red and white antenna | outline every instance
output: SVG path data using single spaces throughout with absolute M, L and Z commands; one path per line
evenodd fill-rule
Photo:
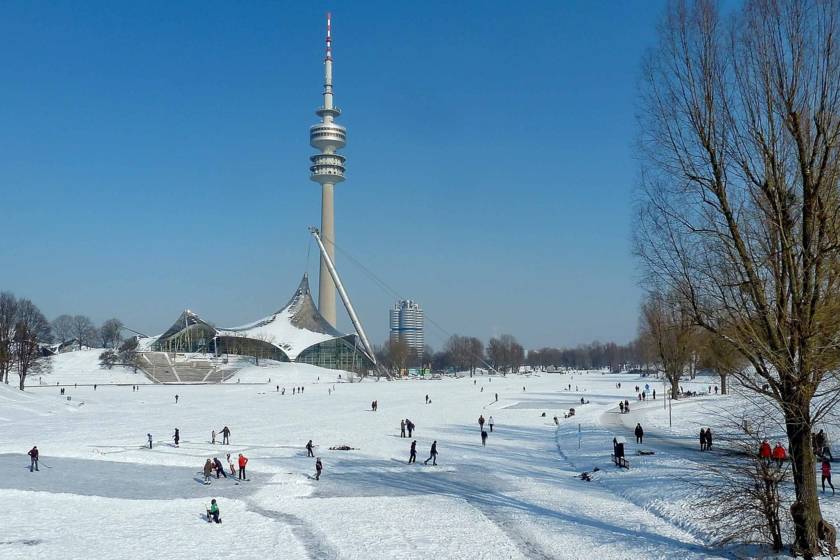
M 325 60 L 332 60 L 331 53 L 331 14 L 329 11 L 327 14 L 327 23 L 326 46 L 326 56 Z

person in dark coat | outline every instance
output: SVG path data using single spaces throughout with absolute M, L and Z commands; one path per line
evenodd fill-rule
M 706 432 L 705 428 L 701 428 L 699 436 L 700 444 L 700 450 L 705 452 L 706 448 Z
M 706 450 L 711 450 L 712 448 L 712 432 L 710 428 L 706 428 L 705 435 L 706 440 L 706 444 L 705 446 Z
M 626 399 L 625 398 L 624 405 L 624 409 L 625 413 L 629 413 L 630 409 L 629 405 L 629 401 Z
M 437 444 L 436 440 L 433 442 L 431 446 L 430 452 L 430 456 L 426 461 L 425 459 L 424 464 L 428 464 L 428 461 L 431 460 L 433 461 L 433 465 L 436 465 L 436 458 L 438 454 L 436 444 Z
M 644 433 L 643 429 L 640 424 L 638 422 L 634 432 L 636 439 L 637 444 L 642 444 L 643 442 L 643 437 Z
M 229 437 L 231 432 L 229 428 L 225 425 L 222 430 L 223 442 L 223 444 L 229 444 Z
M 486 430 L 482 430 L 481 433 L 482 446 L 486 446 L 486 441 L 488 437 L 488 433 Z
M 306 445 L 306 448 L 308 455 L 306 456 L 310 457 L 314 457 L 313 449 L 314 447 L 312 440 L 310 439 Z
M 408 462 L 409 464 L 417 462 L 416 461 L 416 445 L 417 443 L 415 439 L 411 444 L 410 451 L 410 457 Z
M 37 446 L 33 446 L 33 448 L 27 453 L 30 457 L 30 472 L 39 471 L 38 465 L 39 457 L 39 452 Z
M 408 432 L 408 437 L 410 438 L 412 437 L 412 433 L 415 429 L 415 426 L 413 422 L 408 419 L 406 419 L 406 428 Z
M 316 459 L 315 467 L 316 469 L 316 474 L 315 479 L 319 481 L 323 468 L 323 466 L 320 457 Z
M 175 446 L 177 447 L 179 446 L 180 436 L 179 429 L 175 427 L 175 432 L 173 438 Z
M 623 414 L 624 412 L 624 402 L 622 401 L 619 402 L 620 413 Z
M 216 478 L 219 480 L 220 474 L 226 478 L 227 478 L 227 474 L 225 472 L 224 467 L 222 463 L 218 458 L 214 458 L 213 461 L 214 467 L 216 474 Z

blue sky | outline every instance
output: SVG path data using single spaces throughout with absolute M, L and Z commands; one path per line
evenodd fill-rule
M 267 314 L 285 304 L 306 269 L 317 292 L 317 257 L 306 227 L 320 222 L 320 191 L 308 178 L 308 128 L 321 101 L 324 12 L 333 11 L 336 101 L 348 130 L 347 181 L 336 188 L 336 244 L 404 296 L 420 301 L 429 316 L 447 331 L 486 337 L 511 332 L 528 348 L 603 340 L 627 341 L 635 335 L 640 292 L 631 246 L 636 95 L 641 56 L 653 45 L 662 3 L 586 2 L 246 2 L 17 2 L 0 3 L 0 195 L 4 240 L 0 244 L 0 288 L 34 300 L 49 317 L 83 312 L 98 322 L 114 315 L 141 332 L 160 332 L 186 307 L 223 326 L 241 324 Z M 372 339 L 384 341 L 392 295 L 378 287 L 362 269 L 339 254 L 337 264 Z M 427 342 L 439 348 L 445 335 L 429 325 Z M 339 327 L 351 328 L 343 315 Z

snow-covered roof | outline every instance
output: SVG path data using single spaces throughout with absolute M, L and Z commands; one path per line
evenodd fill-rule
M 268 342 L 282 349 L 292 361 L 301 353 L 313 345 L 335 338 L 346 336 L 331 326 L 320 314 L 312 298 L 307 275 L 305 274 L 293 296 L 283 308 L 269 316 L 249 324 L 237 327 L 217 329 L 218 336 L 231 336 L 251 338 Z

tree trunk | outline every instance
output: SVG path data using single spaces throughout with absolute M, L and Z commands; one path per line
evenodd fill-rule
M 791 514 L 793 519 L 795 532 L 794 553 L 810 559 L 821 554 L 817 535 L 818 525 L 821 518 L 815 473 L 815 460 L 811 444 L 810 410 L 807 403 L 790 402 L 784 412 L 789 444 L 789 452 L 797 499 L 791 507 Z
M 668 376 L 671 383 L 671 399 L 678 399 L 679 393 L 679 377 L 673 376 Z
M 19 376 L 19 390 L 24 391 L 24 386 L 26 375 L 24 374 Z
M 723 395 L 727 394 L 727 374 L 723 373 L 720 374 L 721 390 L 721 394 Z

